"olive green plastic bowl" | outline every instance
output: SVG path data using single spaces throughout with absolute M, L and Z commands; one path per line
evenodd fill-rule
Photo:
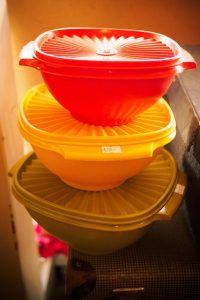
M 186 175 L 178 170 L 175 161 L 171 154 L 165 150 L 163 150 L 150 165 L 138 175 L 133 177 L 117 188 L 105 191 L 97 192 L 96 191 L 90 192 L 78 190 L 71 187 L 62 182 L 59 178 L 50 172 L 36 157 L 33 153 L 26 156 L 15 165 L 11 171 L 12 179 L 12 189 L 16 198 L 28 211 L 35 220 L 48 231 L 59 238 L 65 241 L 73 248 L 81 252 L 89 254 L 103 254 L 110 253 L 133 243 L 145 234 L 149 228 L 155 221 L 162 220 L 170 220 L 179 207 L 184 194 L 186 183 Z

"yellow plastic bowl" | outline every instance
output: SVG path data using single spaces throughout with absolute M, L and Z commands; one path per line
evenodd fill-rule
M 64 240 L 73 248 L 85 253 L 94 254 L 103 254 L 112 252 L 131 244 L 141 237 L 148 230 L 152 223 L 158 220 L 168 220 L 174 215 L 180 204 L 184 194 L 186 182 L 185 175 L 177 170 L 177 167 L 173 157 L 164 149 L 151 164 L 146 169 L 136 176 L 131 178 L 117 188 L 110 190 L 98 192 L 90 192 L 77 190 L 65 184 L 56 176 L 47 170 L 36 157 L 34 154 L 30 154 L 22 159 L 12 170 L 12 189 L 16 199 L 24 205 L 34 219 L 45 228 L 49 232 Z
M 133 122 L 126 125 L 110 127 L 95 126 L 86 124 L 75 120 L 68 111 L 58 104 L 56 100 L 50 95 L 45 85 L 41 84 L 29 90 L 24 99 L 20 107 L 18 118 L 19 127 L 22 134 L 26 140 L 30 142 L 38 157 L 50 171 L 57 175 L 66 183 L 73 187 L 85 190 L 104 190 L 113 188 L 123 183 L 126 179 L 135 175 L 145 168 L 156 156 L 162 147 L 174 139 L 176 132 L 175 121 L 171 110 L 166 102 L 162 99 L 156 104 L 146 111 L 138 116 Z

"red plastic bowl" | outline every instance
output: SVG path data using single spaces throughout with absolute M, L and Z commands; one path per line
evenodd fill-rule
M 98 125 L 119 125 L 127 123 L 135 116 L 143 111 L 156 102 L 168 89 L 175 75 L 183 70 L 197 67 L 194 59 L 173 40 L 163 35 L 151 32 L 134 30 L 100 29 L 80 28 L 66 28 L 62 29 L 51 30 L 42 34 L 33 42 L 28 43 L 21 51 L 19 63 L 39 69 L 48 88 L 52 94 L 66 109 L 70 110 L 73 116 L 79 120 L 88 123 Z

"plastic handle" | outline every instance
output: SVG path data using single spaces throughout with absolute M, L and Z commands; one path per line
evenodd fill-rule
M 31 152 L 30 152 L 22 157 L 22 158 L 17 161 L 8 172 L 8 176 L 11 177 L 15 176 L 14 175 L 17 171 L 20 166 L 23 165 L 24 162 L 30 157 L 30 153 L 33 154 L 32 150 Z
M 21 65 L 33 67 L 38 69 L 40 68 L 40 64 L 38 60 L 33 56 L 34 52 L 34 41 L 32 41 L 23 47 L 20 53 L 19 60 L 19 65 Z
M 176 212 L 181 203 L 185 193 L 186 185 L 186 177 L 185 173 L 182 173 L 180 172 L 178 180 L 173 194 L 166 204 L 154 217 L 154 221 L 161 220 L 167 220 L 171 219 Z
M 197 67 L 197 63 L 196 62 L 190 53 L 186 51 L 186 50 L 182 48 L 182 61 L 180 65 L 178 66 L 177 67 L 177 73 L 180 73 L 186 69 L 193 69 Z
M 80 157 L 76 151 L 75 157 L 79 157 L 80 160 L 82 156 L 83 158 L 86 159 L 90 160 L 94 160 L 96 159 L 98 155 L 105 158 L 105 159 L 109 160 L 114 157 L 120 159 L 121 153 L 121 151 L 123 152 L 123 148 L 122 150 L 118 152 L 112 152 L 114 153 L 109 152 L 107 153 L 102 151 L 102 147 L 98 146 L 97 146 L 95 151 L 93 153 L 89 152 L 85 153 L 84 151 L 83 157 L 81 152 L 80 153 Z M 137 145 L 134 150 L 134 157 L 135 159 L 143 157 L 143 158 L 152 157 L 154 153 L 154 146 L 153 142 L 148 144 L 142 145 Z M 58 146 L 56 144 L 55 148 L 53 145 L 52 150 L 53 150 L 60 153 L 65 159 L 72 159 L 73 155 L 73 151 L 70 151 L 70 146 L 66 147 Z M 119 147 L 120 149 L 120 146 L 116 145 L 113 147 Z M 132 158 L 132 154 L 131 152 L 131 156 Z M 72 148 L 73 150 L 73 145 Z M 128 158 L 128 153 L 127 156 Z
M 24 160 L 24 157 L 22 158 L 14 164 L 10 170 L 8 171 L 8 175 L 9 177 L 13 177 L 16 172 L 16 171 L 20 165 Z

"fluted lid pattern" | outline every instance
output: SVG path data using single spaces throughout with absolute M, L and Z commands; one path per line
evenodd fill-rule
M 53 218 L 66 217 L 70 217 L 82 220 L 88 221 L 92 220 L 99 223 L 110 223 L 117 222 L 121 224 L 141 220 L 150 216 L 163 207 L 169 196 L 175 183 L 177 172 L 176 164 L 172 156 L 164 149 L 157 157 L 155 161 L 150 164 L 147 168 L 138 175 L 131 178 L 117 188 L 106 191 L 98 192 L 88 192 L 75 189 L 65 184 L 56 176 L 46 169 L 33 153 L 28 156 L 19 167 L 16 174 L 15 189 L 20 196 L 21 200 L 25 206 L 37 208 L 44 213 L 50 213 Z
M 61 106 L 52 96 L 44 84 L 40 84 L 31 89 L 25 97 L 25 101 L 21 104 L 21 114 L 29 123 L 33 128 L 40 130 L 40 134 L 45 133 L 49 134 L 52 136 L 59 136 L 64 139 L 80 141 L 84 139 L 85 143 L 88 140 L 95 142 L 107 142 L 109 137 L 109 142 L 117 142 L 126 143 L 126 141 L 135 140 L 146 140 L 150 137 L 155 137 L 159 135 L 165 134 L 167 130 L 172 128 L 175 123 L 172 111 L 165 101 L 161 97 L 160 101 L 147 110 L 136 117 L 133 121 L 128 124 L 120 126 L 100 126 L 90 125 L 79 121 L 72 117 L 70 112 Z
M 52 55 L 57 57 L 79 59 L 83 60 L 116 61 L 126 61 L 145 60 L 154 59 L 159 60 L 174 57 L 174 52 L 170 44 L 163 40 L 158 40 L 154 37 L 143 37 L 141 31 L 140 37 L 134 37 L 134 31 L 132 36 L 126 37 L 123 36 L 119 37 L 102 35 L 99 37 L 96 35 L 89 36 L 85 34 L 83 35 L 77 31 L 77 33 L 70 36 L 66 34 L 57 34 L 55 33 L 50 36 L 41 43 L 40 50 L 47 54 Z

